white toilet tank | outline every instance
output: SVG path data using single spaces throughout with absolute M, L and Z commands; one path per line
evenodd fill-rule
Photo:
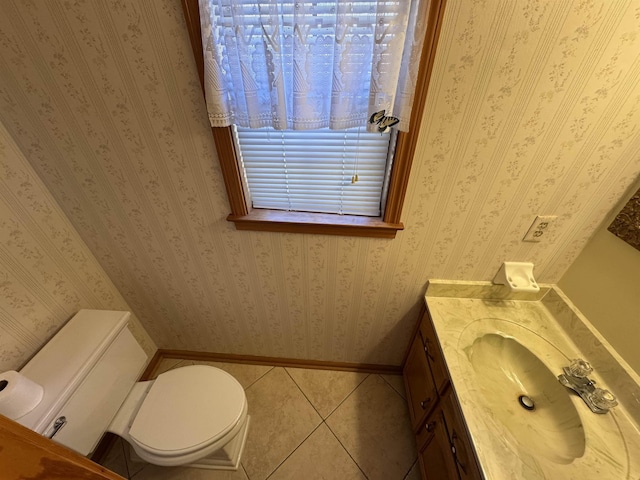
M 67 422 L 55 433 L 54 440 L 86 456 L 92 452 L 147 363 L 147 356 L 127 328 L 130 312 L 91 310 L 80 310 L 19 372 L 44 387 L 43 400 L 30 412 L 15 421 L 43 435 L 50 436 L 56 419 L 64 416 Z

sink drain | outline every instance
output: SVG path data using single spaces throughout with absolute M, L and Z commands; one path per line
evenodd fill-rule
M 525 409 L 529 411 L 531 411 L 535 409 L 535 405 L 532 399 L 529 397 L 525 395 L 519 395 L 518 400 L 519 404 Z

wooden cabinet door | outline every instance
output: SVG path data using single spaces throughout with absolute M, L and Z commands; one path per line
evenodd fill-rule
M 40 435 L 33 431 L 5 417 L 0 414 L 0 479 L 5 480 L 44 479 L 53 480 L 124 480 L 122 477 L 93 462 L 77 453 Z
M 438 392 L 442 395 L 449 384 L 449 378 L 447 369 L 445 364 L 444 359 L 428 310 L 425 309 L 423 315 L 420 326 L 420 332 L 424 345 L 424 350 L 427 355 L 432 372 L 434 381 Z
M 428 419 L 423 428 L 429 433 L 423 445 L 419 447 L 419 459 L 422 471 L 423 480 L 458 480 L 458 475 L 454 458 L 452 454 L 443 414 L 442 410 L 437 409 Z
M 437 402 L 438 396 L 420 336 L 416 335 L 413 342 L 403 370 L 403 374 L 410 407 L 410 412 L 414 428 L 417 428 L 424 423 L 427 416 Z
M 451 449 L 454 461 L 457 465 L 458 472 L 461 480 L 482 480 L 482 476 L 479 469 L 468 432 L 454 394 L 451 393 L 442 399 L 441 405 L 446 421 Z

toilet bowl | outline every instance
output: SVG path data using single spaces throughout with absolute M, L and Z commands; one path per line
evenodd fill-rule
M 161 374 L 156 380 L 136 383 L 132 390 L 107 429 L 127 441 L 137 456 L 148 463 L 164 466 L 186 465 L 203 468 L 237 469 L 245 442 L 249 421 L 246 398 L 243 387 L 231 375 L 215 367 L 199 365 L 178 368 Z
M 91 310 L 81 310 L 22 368 L 20 374 L 43 387 L 43 395 L 26 414 L 13 420 L 83 455 L 91 455 L 106 431 L 119 435 L 131 445 L 134 457 L 161 466 L 189 465 L 195 467 L 232 470 L 238 467 L 246 439 L 249 422 L 247 400 L 242 386 L 228 373 L 211 366 L 195 365 L 178 368 L 165 372 L 152 381 L 137 382 L 149 359 L 127 327 L 130 312 Z

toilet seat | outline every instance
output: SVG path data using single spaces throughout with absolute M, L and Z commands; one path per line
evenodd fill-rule
M 149 390 L 132 423 L 128 433 L 135 446 L 154 457 L 182 457 L 197 454 L 227 440 L 229 434 L 235 435 L 247 416 L 246 396 L 242 387 L 231 375 L 217 368 L 203 365 L 194 365 L 169 371 L 159 375 Z

